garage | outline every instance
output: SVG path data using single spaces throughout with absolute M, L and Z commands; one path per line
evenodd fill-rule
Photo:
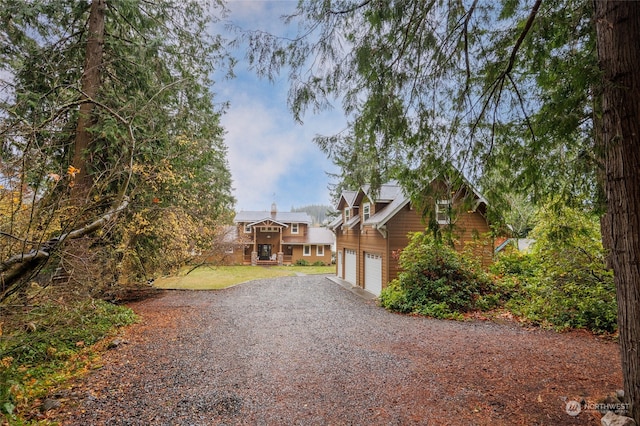
M 365 289 L 379 297 L 382 288 L 382 257 L 376 254 L 366 253 L 365 256 Z
M 344 279 L 352 284 L 356 285 L 356 274 L 357 260 L 356 251 L 354 250 L 345 249 L 345 275 Z

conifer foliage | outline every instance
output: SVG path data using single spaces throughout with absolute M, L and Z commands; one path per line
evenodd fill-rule
M 228 66 L 221 40 L 207 32 L 211 18 L 224 13 L 219 2 L 187 1 L 76 0 L 48 1 L 1 0 L 0 5 L 0 154 L 2 158 L 0 173 L 0 232 L 1 300 L 19 292 L 30 279 L 58 274 L 77 284 L 99 281 L 109 285 L 154 277 L 164 255 L 183 260 L 211 241 L 219 224 L 227 220 L 232 206 L 231 181 L 219 118 L 222 108 L 214 103 L 209 76 L 213 69 Z
M 289 21 L 298 24 L 298 36 L 279 38 L 261 33 L 250 34 L 257 68 L 268 77 L 287 69 L 291 80 L 290 102 L 294 116 L 300 120 L 306 111 L 328 108 L 337 98 L 350 118 L 350 127 L 342 133 L 318 138 L 318 143 L 341 167 L 344 180 L 357 182 L 363 177 L 375 186 L 394 176 L 407 188 L 420 188 L 415 182 L 437 175 L 442 166 L 451 164 L 474 181 L 490 170 L 496 170 L 508 184 L 538 200 L 551 193 L 569 202 L 587 203 L 603 214 L 602 237 L 616 285 L 620 339 L 626 392 L 636 422 L 640 422 L 640 277 L 640 165 L 640 72 L 640 1 L 549 0 L 459 1 L 454 2 L 411 0 L 314 0 L 300 3 Z M 410 191 L 415 199 L 422 194 Z

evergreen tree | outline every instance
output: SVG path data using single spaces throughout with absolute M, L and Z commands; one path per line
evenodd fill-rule
M 294 117 L 300 120 L 308 109 L 328 108 L 332 97 L 339 97 L 350 120 L 350 131 L 318 139 L 319 145 L 343 167 L 347 180 L 365 179 L 375 186 L 388 177 L 397 177 L 407 189 L 423 187 L 415 183 L 438 174 L 438 170 L 451 164 L 474 181 L 489 170 L 506 176 L 512 187 L 525 192 L 535 201 L 553 193 L 567 201 L 584 199 L 605 213 L 601 233 L 614 271 L 618 302 L 618 315 L 626 394 L 632 404 L 632 416 L 640 422 L 640 274 L 638 259 L 640 254 L 640 162 L 640 93 L 639 70 L 640 1 L 508 0 L 497 2 L 466 0 L 455 2 L 407 0 L 314 0 L 299 3 L 297 12 L 288 19 L 299 23 L 299 36 L 282 39 L 261 33 L 247 35 L 254 47 L 251 57 L 262 74 L 270 77 L 287 68 L 291 80 L 290 103 Z
M 104 271 L 100 275 L 119 282 L 154 273 L 148 267 L 153 256 L 166 254 L 163 245 L 172 242 L 181 231 L 191 235 L 182 250 L 193 249 L 199 235 L 228 219 L 232 207 L 231 180 L 219 117 L 222 111 L 214 104 L 209 76 L 215 67 L 226 66 L 227 57 L 219 38 L 208 35 L 208 25 L 215 13 L 224 13 L 216 2 L 162 0 L 154 3 L 129 0 L 0 1 L 0 64 L 7 94 L 0 105 L 0 130 L 2 146 L 3 203 L 12 214 L 2 218 L 3 240 L 0 248 L 4 278 L 0 299 L 9 296 L 46 262 L 30 264 L 26 274 L 14 274 L 20 266 L 6 260 L 24 258 L 39 253 L 45 262 L 57 252 L 65 265 L 64 253 L 74 236 L 86 235 L 82 230 L 119 206 L 128 205 L 117 221 L 89 243 L 76 240 L 75 255 L 82 254 L 83 264 L 100 264 Z M 94 252 L 105 253 L 98 261 L 88 261 Z M 172 229 L 172 233 L 156 231 Z

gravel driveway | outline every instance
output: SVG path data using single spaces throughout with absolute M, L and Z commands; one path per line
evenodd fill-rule
M 64 402 L 56 416 L 64 425 L 294 425 L 405 425 L 409 424 L 494 425 L 530 425 L 599 424 L 599 414 L 585 410 L 576 418 L 565 413 L 566 401 L 584 399 L 589 403 L 621 387 L 618 345 L 580 333 L 559 334 L 505 323 L 444 321 L 392 314 L 320 275 L 262 280 L 212 292 L 171 291 L 160 297 L 131 305 L 143 321 L 129 328 L 122 337 L 126 342 L 105 353 L 104 365 L 72 388 L 57 395 Z

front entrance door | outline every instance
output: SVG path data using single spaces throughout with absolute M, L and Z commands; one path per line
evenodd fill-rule
M 258 247 L 258 252 L 259 260 L 270 260 L 271 256 L 272 246 L 271 244 L 259 244 Z

